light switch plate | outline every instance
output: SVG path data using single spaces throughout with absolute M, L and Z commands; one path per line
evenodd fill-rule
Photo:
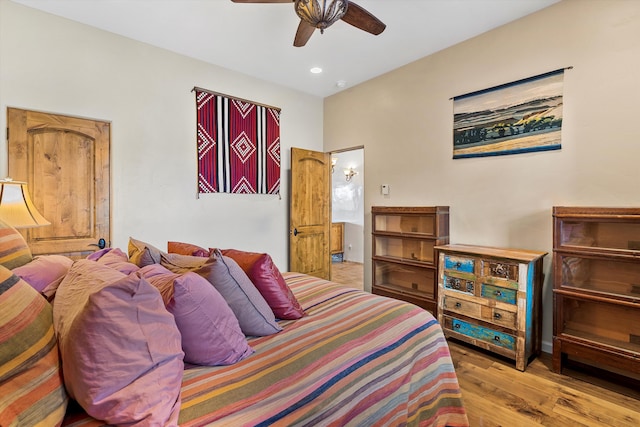
M 382 184 L 381 187 L 381 194 L 384 195 L 389 195 L 390 192 L 390 188 L 388 184 Z

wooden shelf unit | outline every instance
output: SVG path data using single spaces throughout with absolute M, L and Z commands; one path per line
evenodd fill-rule
M 413 303 L 435 314 L 437 305 L 437 263 L 435 246 L 449 243 L 449 206 L 419 207 L 400 207 L 372 206 L 372 258 L 373 274 L 372 293 L 399 299 Z
M 553 371 L 560 373 L 564 364 L 570 360 L 622 375 L 633 381 L 640 381 L 640 208 L 572 207 L 553 207 L 553 250 L 554 300 Z

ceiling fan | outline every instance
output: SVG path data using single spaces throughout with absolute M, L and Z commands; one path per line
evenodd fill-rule
M 294 8 L 296 13 L 300 18 L 300 22 L 295 36 L 293 45 L 297 47 L 301 47 L 305 45 L 317 27 L 322 33 L 327 28 L 340 19 L 360 29 L 375 35 L 382 33 L 386 27 L 384 23 L 363 8 L 351 1 L 347 0 L 230 0 L 236 3 L 294 3 Z

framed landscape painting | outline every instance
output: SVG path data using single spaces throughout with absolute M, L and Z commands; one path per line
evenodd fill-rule
M 453 126 L 453 159 L 504 155 L 540 151 L 556 150 L 561 148 L 561 138 L 563 97 L 562 93 L 564 68 L 543 74 L 475 92 L 459 96 L 453 98 L 454 121 Z

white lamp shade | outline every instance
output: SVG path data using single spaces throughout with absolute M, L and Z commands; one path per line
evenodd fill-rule
M 4 180 L 0 180 L 0 219 L 15 228 L 26 228 L 42 226 L 51 224 L 37 211 L 30 198 L 26 182 L 14 181 L 8 178 Z

